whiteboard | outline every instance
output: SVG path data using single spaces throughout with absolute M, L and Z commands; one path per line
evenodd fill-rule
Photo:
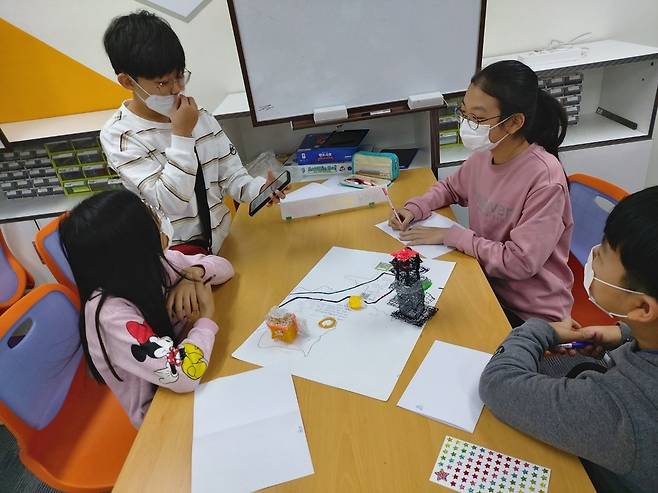
M 406 100 L 409 96 L 439 91 L 446 94 L 464 91 L 480 63 L 483 28 L 483 0 L 416 0 L 409 2 L 398 0 L 230 0 L 229 5 L 242 69 L 254 123 L 272 123 L 314 113 L 314 109 L 342 105 L 350 108 Z

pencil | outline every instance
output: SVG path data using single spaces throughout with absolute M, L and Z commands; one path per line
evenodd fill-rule
M 400 225 L 402 225 L 402 221 L 394 206 L 394 205 L 385 187 L 382 187 L 382 190 L 387 199 L 390 206 L 397 220 L 399 221 Z

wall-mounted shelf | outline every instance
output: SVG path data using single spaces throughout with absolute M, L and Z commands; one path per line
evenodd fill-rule
M 578 124 L 568 126 L 566 138 L 560 148 L 561 152 L 652 139 L 658 96 L 658 48 L 612 40 L 606 40 L 574 45 L 564 49 L 527 52 L 484 58 L 482 62 L 483 67 L 502 60 L 520 60 L 535 70 L 541 79 L 576 73 L 582 74 L 581 98 Z M 468 151 L 461 147 L 440 147 L 440 166 L 457 165 L 468 156 Z M 599 107 L 636 124 L 635 129 L 598 114 Z
M 97 131 L 99 131 L 102 127 L 116 111 L 116 109 L 106 110 L 48 118 L 16 122 L 4 123 L 0 123 L 0 128 L 10 144 L 20 142 L 60 136 L 65 136 Z

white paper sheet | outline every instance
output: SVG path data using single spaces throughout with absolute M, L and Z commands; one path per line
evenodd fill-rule
M 491 354 L 439 341 L 435 341 L 399 401 L 398 406 L 471 433 L 473 433 L 483 408 L 478 392 L 479 379 L 484 368 L 491 358 Z
M 382 400 L 388 399 L 423 328 L 394 319 L 389 315 L 398 309 L 388 303 L 396 294 L 390 291 L 394 276 L 376 268 L 381 263 L 388 263 L 391 259 L 390 254 L 333 247 L 305 277 L 285 300 L 301 295 L 314 298 L 313 300 L 299 298 L 284 306 L 295 314 L 301 329 L 297 339 L 290 344 L 272 340 L 269 329 L 263 322 L 233 354 L 235 358 L 263 366 L 278 364 L 286 365 L 294 375 Z M 455 263 L 430 260 L 425 260 L 422 265 L 430 269 L 424 275 L 432 281 L 426 301 L 435 304 L 453 269 Z M 315 298 L 337 300 L 358 293 L 371 302 L 360 310 L 349 310 L 346 301 L 335 303 L 315 300 Z M 327 316 L 335 317 L 337 323 L 334 328 L 325 329 L 318 327 L 318 321 Z
M 249 492 L 309 475 L 314 472 L 294 387 L 290 374 L 287 370 L 276 367 L 263 368 L 217 379 L 198 387 L 195 393 L 192 458 L 192 493 L 230 493 Z
M 321 184 L 313 182 L 293 191 L 286 194 L 286 198 L 283 199 L 282 202 L 289 202 L 311 198 L 321 197 L 323 196 L 330 195 L 332 192 Z
M 422 221 L 412 224 L 411 229 L 418 226 L 434 227 L 449 228 L 455 225 L 462 228 L 462 226 L 446 217 L 436 213 L 432 213 L 430 217 Z M 442 245 L 415 245 L 411 247 L 420 253 L 424 258 L 435 258 L 454 250 L 453 248 Z M 375 226 L 404 244 L 408 243 L 400 240 L 399 231 L 394 230 L 388 225 L 388 221 L 385 221 Z

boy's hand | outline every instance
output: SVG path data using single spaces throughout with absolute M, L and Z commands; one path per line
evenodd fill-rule
M 577 354 L 593 357 L 599 357 L 605 352 L 606 348 L 611 348 L 616 347 L 621 343 L 622 337 L 621 329 L 617 325 L 609 326 L 596 326 L 582 327 L 577 321 L 570 319 L 559 322 L 555 322 L 550 324 L 558 336 L 559 343 L 578 342 L 588 342 L 592 345 L 579 349 L 564 349 L 562 348 L 557 351 L 560 354 L 567 354 L 573 356 Z
M 399 221 L 394 213 L 392 211 L 389 220 L 389 224 L 394 230 L 398 230 L 403 231 L 407 230 L 414 218 L 413 213 L 407 209 L 403 208 L 399 208 L 401 209 L 396 209 L 397 213 L 402 221 L 402 222 Z
M 427 227 L 419 226 L 400 233 L 400 239 L 410 245 L 420 245 L 439 244 L 443 244 L 445 238 L 450 228 Z
M 198 120 L 199 111 L 195 101 L 192 97 L 188 97 L 179 93 L 177 101 L 177 108 L 173 113 L 171 117 L 172 127 L 172 134 L 183 137 L 191 137 L 194 128 Z
M 269 200 L 266 207 L 270 207 L 274 204 L 279 203 L 281 199 L 285 198 L 285 191 L 281 190 L 276 190 L 269 196 Z M 268 169 L 267 176 L 267 180 L 265 184 L 261 187 L 260 192 L 263 191 L 275 181 L 277 177 L 273 173 L 272 169 Z

